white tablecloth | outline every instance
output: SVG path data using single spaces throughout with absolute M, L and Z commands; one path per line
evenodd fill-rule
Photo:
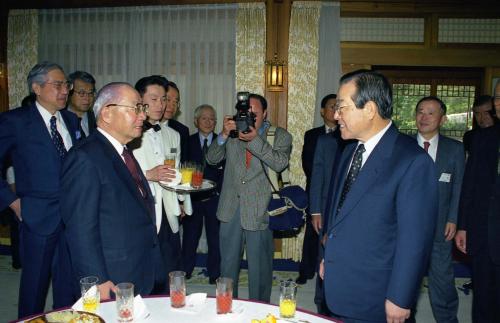
M 237 314 L 230 314 L 220 315 L 216 314 L 216 309 L 215 298 L 207 298 L 203 308 L 199 313 L 193 313 L 185 312 L 171 308 L 169 297 L 152 297 L 144 299 L 146 305 L 150 312 L 149 318 L 139 320 L 134 320 L 134 322 L 154 323 L 208 323 L 229 322 L 234 323 L 239 322 L 246 323 L 250 323 L 252 319 L 264 319 L 268 314 L 272 314 L 278 318 L 279 316 L 279 306 L 242 300 L 233 300 L 233 309 L 241 309 L 242 311 Z M 298 310 L 294 318 L 289 321 L 278 320 L 281 323 L 293 322 L 304 323 L 308 322 L 313 323 L 332 322 L 334 320 L 323 318 L 312 313 L 308 313 Z M 115 302 L 110 302 L 102 303 L 99 310 L 99 315 L 107 322 L 117 322 L 116 307 Z

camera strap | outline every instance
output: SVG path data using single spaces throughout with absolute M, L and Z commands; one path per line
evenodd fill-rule
M 266 168 L 270 171 L 268 173 L 264 164 L 261 159 L 261 163 L 265 175 L 271 185 L 273 192 L 273 194 L 278 193 L 280 189 L 286 186 L 290 185 L 289 176 L 289 172 L 288 165 L 282 172 L 278 173 L 270 168 Z M 271 146 L 274 147 L 274 142 L 276 130 L 276 126 L 270 126 L 266 133 L 266 139 Z

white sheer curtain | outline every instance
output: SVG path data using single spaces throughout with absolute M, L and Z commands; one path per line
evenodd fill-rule
M 211 104 L 216 108 L 219 120 L 218 131 L 222 124 L 222 119 L 225 114 L 233 114 L 235 99 L 235 32 L 237 5 L 233 4 L 219 5 L 162 6 L 40 10 L 39 25 L 39 59 L 59 62 L 68 74 L 75 70 L 84 70 L 94 75 L 99 87 L 111 81 L 127 81 L 133 85 L 141 77 L 154 74 L 163 75 L 177 84 L 181 93 L 181 114 L 177 119 L 190 127 L 193 133 L 193 109 L 200 104 Z

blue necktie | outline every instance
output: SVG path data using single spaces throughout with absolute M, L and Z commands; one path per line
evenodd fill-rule
M 52 139 L 53 142 L 61 158 L 64 158 L 67 153 L 63 140 L 60 134 L 57 129 L 56 123 L 57 119 L 55 116 L 52 116 L 50 120 L 50 131 Z

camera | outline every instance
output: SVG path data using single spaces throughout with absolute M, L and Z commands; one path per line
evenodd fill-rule
M 250 93 L 248 92 L 237 92 L 237 102 L 235 107 L 238 112 L 232 117 L 236 124 L 236 130 L 232 130 L 230 133 L 230 138 L 238 138 L 238 132 L 246 133 L 250 132 L 250 127 L 255 127 L 255 120 L 256 116 L 250 109 L 250 103 L 249 99 Z

